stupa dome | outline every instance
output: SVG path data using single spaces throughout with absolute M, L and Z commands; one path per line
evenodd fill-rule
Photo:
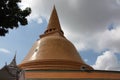
M 70 41 L 66 39 L 60 25 L 59 21 L 55 7 L 54 7 L 53 11 L 51 15 L 47 29 L 44 33 L 44 34 L 40 36 L 40 39 L 35 42 L 28 54 L 19 66 L 24 69 L 26 70 L 37 69 L 42 70 L 46 69 L 51 70 L 79 70 L 81 69 L 92 70 L 93 68 L 86 64 L 82 59 L 74 46 Z

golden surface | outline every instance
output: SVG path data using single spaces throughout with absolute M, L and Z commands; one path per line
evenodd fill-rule
M 62 37 L 58 36 L 49 36 L 45 37 L 41 39 L 35 43 L 35 47 L 34 45 L 33 47 L 30 51 L 28 55 L 23 62 L 34 60 L 38 60 L 49 59 L 58 59 L 69 60 L 73 61 L 80 62 L 84 63 L 82 59 L 80 57 L 77 51 L 74 46 L 73 46 L 71 42 L 70 42 L 66 39 Z

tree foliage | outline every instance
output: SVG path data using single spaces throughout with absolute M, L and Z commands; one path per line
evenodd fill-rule
M 6 32 L 7 34 L 10 28 L 11 29 L 19 27 L 19 23 L 21 25 L 27 25 L 28 23 L 26 18 L 31 12 L 31 10 L 28 6 L 25 10 L 21 10 L 18 5 L 19 2 L 21 2 L 21 0 L 0 0 L 0 36 L 5 36 Z

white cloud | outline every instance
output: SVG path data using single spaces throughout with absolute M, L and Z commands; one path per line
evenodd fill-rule
M 120 0 L 116 0 L 117 4 L 120 5 Z
M 34 0 L 36 1 L 30 0 L 23 0 L 22 3 L 22 4 L 26 6 L 30 6 L 32 9 L 32 13 L 29 17 L 30 21 L 32 19 L 36 19 L 41 22 L 42 22 L 40 18 L 42 16 L 44 16 L 48 20 L 54 4 L 55 4 L 60 20 L 60 22 L 65 33 L 66 37 L 74 43 L 78 50 L 83 50 L 92 49 L 97 51 L 101 51 L 105 49 L 110 49 L 120 52 L 120 36 L 119 38 L 120 32 L 120 27 L 117 28 L 111 31 L 108 31 L 106 27 L 112 23 L 114 23 L 120 25 L 120 7 L 119 0 Z
M 50 1 L 46 0 L 34 0 L 36 1 L 28 0 L 22 0 L 23 4 L 28 5 L 32 8 L 32 13 L 30 17 L 35 18 L 32 16 L 36 16 L 38 17 L 42 16 L 49 17 L 54 4 L 55 4 L 60 18 L 60 20 L 62 24 L 63 25 L 67 25 L 66 27 L 72 28 L 72 29 L 76 27 L 76 31 L 77 29 L 82 32 L 86 31 L 90 33 L 92 32 L 90 31 L 96 31 L 94 32 L 99 31 L 105 29 L 105 26 L 110 23 L 115 21 L 119 21 L 120 17 L 119 16 L 120 10 L 119 12 L 120 8 L 118 7 L 117 7 L 117 1 L 115 0 L 48 0 Z M 116 7 L 117 8 L 111 8 L 114 7 L 114 6 L 111 5 L 116 5 L 115 7 Z M 77 6 L 74 8 L 72 7 Z M 89 31 L 88 29 L 89 26 Z
M 6 54 L 10 53 L 10 51 L 4 48 L 0 48 L 0 52 L 3 53 L 8 53 Z
M 118 60 L 117 59 L 116 55 L 111 51 L 107 51 L 102 54 L 103 55 L 98 56 L 98 57 L 95 63 L 92 67 L 95 69 L 102 70 L 119 70 L 120 72 L 120 65 Z
M 39 18 L 37 22 L 39 23 L 37 24 L 41 24 L 43 22 L 42 19 L 43 18 Z
M 85 62 L 88 62 L 88 59 L 84 59 Z
M 110 31 L 109 30 L 105 30 L 105 31 L 100 33 L 97 35 L 98 37 L 97 36 L 98 40 L 98 47 L 100 50 L 104 49 L 108 49 L 112 50 L 116 52 L 120 52 L 120 35 L 119 37 L 120 33 L 120 26 L 117 26 L 117 28 Z

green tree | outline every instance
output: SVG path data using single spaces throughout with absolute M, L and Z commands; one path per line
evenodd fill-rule
M 25 10 L 21 10 L 18 5 L 19 2 L 21 2 L 21 0 L 0 0 L 0 36 L 5 36 L 6 33 L 8 33 L 9 29 L 18 28 L 20 23 L 20 25 L 27 25 L 28 23 L 26 18 L 31 12 L 31 8 L 27 7 Z

